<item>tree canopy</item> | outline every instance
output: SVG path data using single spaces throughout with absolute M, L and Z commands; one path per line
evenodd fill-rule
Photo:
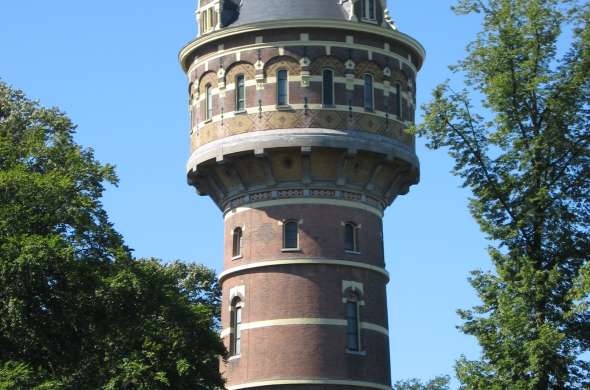
M 97 162 L 91 149 L 83 148 L 74 141 L 75 125 L 58 109 L 46 109 L 26 98 L 23 93 L 0 82 L 0 389 L 214 389 L 224 386 L 218 370 L 218 360 L 226 351 L 216 332 L 220 292 L 214 272 L 199 265 L 176 262 L 164 264 L 154 259 L 135 259 L 111 224 L 100 200 L 107 184 L 117 185 L 114 167 Z
M 586 354 L 590 347 L 590 313 L 588 309 L 590 236 L 590 4 L 572 0 L 460 0 L 454 10 L 459 14 L 478 14 L 483 20 L 482 30 L 467 49 L 467 57 L 452 69 L 465 78 L 465 88 L 456 90 L 448 82 L 435 89 L 432 101 L 424 106 L 425 118 L 417 132 L 427 138 L 432 149 L 446 148 L 455 161 L 454 172 L 473 193 L 469 206 L 472 214 L 491 241 L 489 251 L 495 272 L 474 271 L 470 280 L 482 304 L 459 313 L 463 320 L 462 331 L 477 338 L 483 352 L 480 360 L 461 359 L 456 366 L 463 389 L 580 389 L 590 385 L 590 365 Z

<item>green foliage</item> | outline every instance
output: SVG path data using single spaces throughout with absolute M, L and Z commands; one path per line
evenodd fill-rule
M 218 359 L 226 352 L 217 334 L 220 290 L 213 271 L 197 265 L 176 262 L 165 265 L 154 259 L 134 259 L 118 233 L 114 230 L 100 201 L 106 183 L 117 184 L 114 169 L 95 160 L 92 150 L 81 148 L 73 139 L 75 127 L 67 117 L 56 109 L 46 109 L 0 82 L 0 389 L 119 389 L 131 386 L 136 389 L 214 389 L 223 385 L 218 369 Z
M 417 379 L 396 382 L 393 386 L 393 390 L 449 390 L 450 377 L 446 376 L 441 376 L 435 378 L 427 383 L 423 383 Z
M 489 251 L 496 272 L 474 271 L 470 279 L 481 300 L 480 306 L 458 312 L 464 321 L 462 331 L 477 338 L 483 350 L 481 359 L 473 362 L 463 358 L 457 362 L 457 374 L 465 389 L 580 389 L 590 386 L 590 363 L 583 357 L 590 347 L 589 277 L 590 229 L 590 3 L 570 0 L 461 0 L 454 10 L 461 14 L 478 13 L 483 19 L 483 29 L 469 46 L 467 58 L 451 69 L 465 75 L 467 90 L 454 91 L 447 83 L 436 88 L 431 103 L 424 106 L 426 121 L 416 130 L 428 139 L 430 148 L 446 148 L 455 162 L 454 172 L 473 193 L 469 209 L 493 244 Z M 474 102 L 473 95 L 484 97 L 480 105 Z M 565 54 L 560 54 L 560 42 L 567 47 Z

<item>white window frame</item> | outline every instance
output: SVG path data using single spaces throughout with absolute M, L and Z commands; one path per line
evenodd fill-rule
M 246 79 L 245 74 L 239 73 L 241 74 L 236 75 L 234 82 L 235 86 L 235 112 L 239 113 L 240 112 L 245 112 L 246 110 Z M 239 106 L 239 85 L 238 80 L 241 76 L 243 80 L 243 106 L 241 109 Z
M 286 220 L 283 224 L 283 236 L 282 251 L 285 252 L 294 251 L 292 252 L 299 251 L 300 251 L 300 235 L 299 222 L 296 220 Z M 291 223 L 293 223 L 297 227 L 296 236 L 296 246 L 294 247 L 286 247 L 287 240 L 286 239 L 286 235 L 287 231 L 286 230 L 287 225 Z
M 289 105 L 289 79 L 290 77 L 288 69 L 284 68 L 281 68 L 276 70 L 276 103 L 277 107 L 284 107 Z M 285 102 L 281 103 L 279 101 L 279 94 L 280 84 L 279 73 L 285 71 L 287 76 L 286 81 Z
M 213 118 L 214 111 L 213 98 L 213 87 L 211 83 L 208 83 L 205 88 L 205 121 L 211 121 Z
M 328 107 L 332 107 L 336 105 L 336 101 L 335 100 L 336 96 L 335 91 L 335 73 L 334 69 L 330 68 L 323 68 L 322 71 L 322 105 Z M 332 76 L 332 81 L 331 85 L 332 93 L 332 103 L 328 105 L 325 101 L 325 82 L 324 73 L 327 71 L 331 72 Z
M 344 241 L 345 246 L 347 245 L 346 238 L 347 240 L 346 230 L 349 225 L 352 229 L 353 239 L 352 245 L 353 243 L 353 248 L 351 249 L 345 248 L 346 253 L 355 254 L 360 254 L 359 245 L 359 232 L 360 226 L 352 222 L 348 222 L 344 224 Z

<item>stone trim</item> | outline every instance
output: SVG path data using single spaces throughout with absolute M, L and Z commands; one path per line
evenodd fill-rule
M 335 105 L 327 107 L 319 103 L 307 104 L 307 110 L 322 111 L 333 111 L 343 113 L 347 115 L 351 113 L 359 114 L 376 117 L 382 119 L 388 119 L 389 121 L 398 123 L 405 127 L 414 123 L 410 121 L 405 122 L 400 120 L 397 115 L 378 110 L 368 111 L 363 107 L 359 106 Z M 260 113 L 276 112 L 278 107 L 274 104 L 258 107 L 246 107 L 245 110 L 240 112 L 239 115 L 246 113 L 255 121 Z M 209 124 L 214 124 L 222 122 L 222 116 L 219 114 L 211 117 L 211 119 L 206 121 L 201 120 L 192 130 L 193 133 L 200 130 Z M 305 104 L 301 103 L 288 104 L 288 110 L 301 113 L 305 111 Z M 226 121 L 236 116 L 235 111 L 226 111 L 223 116 L 223 120 Z
M 253 382 L 230 386 L 227 387 L 227 390 L 237 390 L 261 387 L 288 385 L 320 385 L 343 386 L 347 386 L 376 389 L 381 390 L 392 390 L 391 386 L 370 382 L 360 381 L 344 380 L 328 379 L 319 378 L 315 379 L 278 379 Z
M 188 43 L 179 53 L 179 60 L 184 71 L 188 70 L 185 63 L 186 58 L 198 47 L 214 41 L 235 35 L 266 30 L 273 29 L 296 28 L 304 29 L 309 27 L 314 28 L 321 26 L 324 28 L 367 33 L 371 33 L 391 39 L 399 41 L 411 47 L 420 57 L 421 63 L 425 61 L 426 52 L 423 46 L 416 40 L 408 35 L 395 30 L 391 30 L 376 26 L 365 24 L 361 24 L 342 21 L 319 19 L 308 19 L 304 20 L 274 21 L 263 22 L 224 29 L 194 40 Z M 367 46 L 368 50 L 375 52 L 386 52 L 386 55 L 392 55 L 391 51 L 380 50 L 376 48 Z M 340 42 L 330 42 L 322 46 L 337 46 Z M 396 54 L 395 58 L 399 57 L 405 62 L 408 60 Z M 277 43 L 280 47 L 286 45 Z M 296 44 L 301 45 L 301 40 Z M 311 42 L 306 40 L 306 45 Z
M 343 319 L 317 318 L 292 318 L 288 319 L 279 319 L 275 320 L 259 321 L 241 324 L 241 330 L 248 330 L 279 326 L 315 325 L 320 326 L 338 326 L 343 327 L 347 326 L 347 321 Z M 366 322 L 361 322 L 361 329 L 370 330 L 381 334 L 388 337 L 389 335 L 388 329 L 377 324 Z M 227 328 L 221 332 L 220 336 L 223 338 L 230 336 L 231 329 Z
M 255 202 L 244 202 L 245 206 L 231 207 L 227 207 L 224 213 L 224 219 L 226 220 L 232 217 L 233 215 L 253 209 L 260 209 L 270 207 L 294 205 L 327 205 L 345 207 L 360 209 L 374 214 L 381 218 L 383 218 L 384 213 L 382 207 L 376 207 L 358 201 L 310 197 L 308 198 L 287 198 Z
M 315 258 L 305 258 L 301 259 L 282 259 L 261 261 L 227 269 L 219 275 L 220 282 L 237 273 L 263 268 L 273 267 L 285 265 L 324 265 L 341 266 L 362 269 L 379 273 L 389 281 L 389 273 L 384 268 L 356 261 L 335 259 Z

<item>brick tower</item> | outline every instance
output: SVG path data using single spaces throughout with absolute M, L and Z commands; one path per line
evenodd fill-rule
M 223 287 L 222 335 L 231 357 L 220 365 L 229 389 L 324 390 L 391 389 L 386 294 L 388 280 L 383 253 L 382 219 L 385 208 L 420 179 L 414 139 L 403 130 L 414 119 L 417 73 L 426 55 L 420 43 L 397 30 L 386 9 L 386 0 L 200 0 L 197 11 L 199 35 L 180 52 L 180 62 L 189 79 L 192 153 L 187 166 L 189 183 L 197 188 L 199 195 L 209 195 L 222 211 L 225 223 L 224 272 L 219 276 Z

